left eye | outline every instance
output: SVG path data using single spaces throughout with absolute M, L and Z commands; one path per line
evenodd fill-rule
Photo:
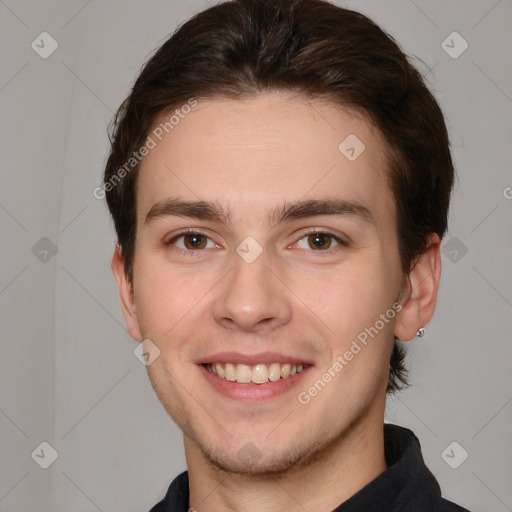
M 338 245 L 343 244 L 343 242 L 332 234 L 320 232 L 316 232 L 308 234 L 302 238 L 297 242 L 297 246 L 302 249 L 306 249 L 310 248 L 314 250 L 320 250 L 320 251 L 329 249 L 333 244 Z M 308 247 L 304 247 L 306 243 Z

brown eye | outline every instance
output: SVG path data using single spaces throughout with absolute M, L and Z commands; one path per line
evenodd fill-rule
M 183 235 L 184 244 L 187 249 L 202 249 L 206 247 L 207 241 L 207 237 L 201 234 L 197 233 L 192 233 L 194 234 L 189 234 Z
M 169 240 L 166 244 L 168 247 L 175 248 L 182 251 L 189 252 L 198 252 L 203 249 L 208 249 L 215 248 L 216 244 L 207 236 L 199 232 L 190 231 L 182 233 Z
M 308 236 L 308 246 L 314 250 L 328 249 L 331 245 L 332 240 L 332 236 L 328 234 L 324 233 L 315 233 Z
M 333 234 L 328 232 L 318 231 L 313 231 L 308 234 L 306 233 L 296 244 L 297 248 L 309 251 L 313 250 L 313 251 L 330 253 L 338 248 L 340 250 L 342 245 L 347 248 L 348 244 Z

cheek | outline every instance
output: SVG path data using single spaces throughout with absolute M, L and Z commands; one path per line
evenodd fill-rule
M 373 325 L 380 315 L 391 307 L 394 299 L 393 289 L 398 287 L 392 281 L 380 265 L 365 265 L 355 264 L 342 267 L 324 274 L 307 277 L 298 277 L 296 283 L 297 293 L 317 316 L 321 320 L 325 323 L 335 338 L 341 342 L 345 340 L 350 340 L 366 327 Z
M 218 269 L 202 270 L 195 268 L 193 264 L 185 266 L 171 265 L 162 254 L 149 253 L 143 255 L 141 250 L 134 272 L 134 292 L 137 317 L 144 337 L 151 339 L 163 350 L 171 346 L 176 356 L 176 349 L 181 346 L 185 346 L 191 332 L 195 332 L 198 327 L 211 319 L 210 311 L 207 306 L 210 292 L 214 290 L 216 284 L 222 275 Z
M 196 282 L 185 274 L 176 271 L 171 272 L 169 268 L 158 264 L 154 261 L 146 261 L 142 256 L 134 269 L 134 294 L 137 316 L 145 337 L 157 340 L 163 340 L 169 332 L 192 307 L 199 292 Z

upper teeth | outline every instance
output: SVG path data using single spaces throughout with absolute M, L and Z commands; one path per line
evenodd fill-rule
M 205 365 L 208 371 L 230 381 L 235 381 L 239 383 L 248 383 L 252 382 L 258 384 L 262 384 L 271 381 L 277 381 L 281 378 L 286 378 L 302 371 L 307 365 L 302 364 L 298 365 L 275 363 L 269 365 L 263 364 L 259 364 L 252 366 L 242 364 L 222 363 L 210 363 Z

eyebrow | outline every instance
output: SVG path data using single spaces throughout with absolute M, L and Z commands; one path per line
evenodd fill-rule
M 350 216 L 366 223 L 375 225 L 376 221 L 370 210 L 356 201 L 341 199 L 312 199 L 310 200 L 302 200 L 285 204 L 272 210 L 268 216 L 268 222 L 278 224 L 287 220 L 300 219 L 317 216 Z M 232 217 L 230 211 L 225 209 L 218 202 L 202 201 L 185 201 L 177 199 L 169 199 L 155 204 L 146 215 L 145 224 L 148 224 L 158 219 L 170 216 L 193 218 L 201 220 L 211 220 L 228 225 L 232 224 Z

